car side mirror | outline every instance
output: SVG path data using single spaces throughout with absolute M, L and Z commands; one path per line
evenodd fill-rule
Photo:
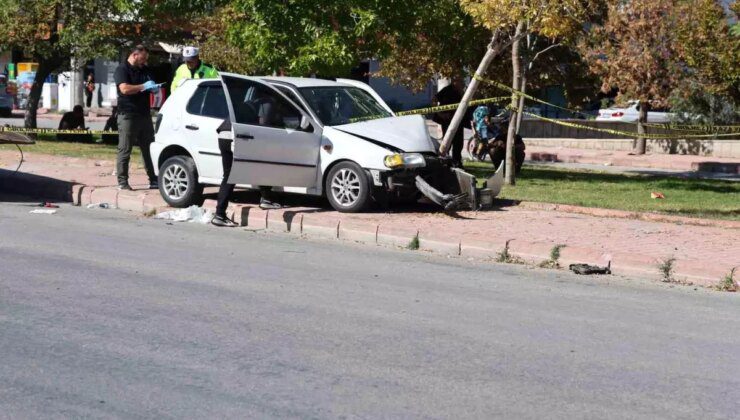
M 302 116 L 300 122 L 300 128 L 301 130 L 306 131 L 311 127 L 311 123 L 309 118 L 305 116 Z

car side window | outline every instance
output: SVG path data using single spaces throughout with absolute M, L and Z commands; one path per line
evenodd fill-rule
M 261 84 L 244 79 L 232 77 L 224 77 L 223 80 L 227 87 L 234 111 L 236 123 L 284 129 L 297 129 L 300 125 L 302 113 L 276 92 Z
M 201 115 L 208 117 L 216 118 L 221 120 L 230 118 L 229 117 L 228 107 L 222 86 L 212 85 L 208 86 L 203 104 Z
M 201 115 L 203 107 L 204 100 L 206 96 L 207 88 L 206 86 L 198 86 L 198 87 L 188 102 L 186 107 L 186 111 L 190 114 L 195 115 Z
M 302 103 L 296 95 L 292 90 L 282 86 L 275 86 L 278 90 L 284 94 L 303 110 L 304 112 L 308 113 L 308 112 L 304 107 Z

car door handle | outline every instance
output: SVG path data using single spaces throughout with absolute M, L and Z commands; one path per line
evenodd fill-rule
M 249 140 L 254 139 L 254 136 L 247 134 L 238 134 L 237 133 L 236 138 L 240 139 Z
M 186 125 L 185 128 L 189 130 L 199 130 L 199 127 L 195 125 Z

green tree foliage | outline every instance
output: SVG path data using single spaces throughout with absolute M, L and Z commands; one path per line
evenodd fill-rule
M 326 0 L 318 4 L 312 0 L 275 1 L 271 0 L 234 0 L 219 10 L 218 15 L 200 22 L 199 38 L 204 48 L 205 58 L 211 60 L 219 67 L 231 70 L 250 70 L 261 73 L 277 72 L 293 75 L 326 74 L 345 74 L 362 59 L 383 56 L 399 43 L 403 45 L 414 23 L 422 21 L 430 2 L 419 0 Z M 234 63 L 228 58 L 234 58 L 237 53 L 247 57 Z
M 688 68 L 689 79 L 700 83 L 711 93 L 730 96 L 736 100 L 740 100 L 740 71 L 738 67 L 740 63 L 740 39 L 732 36 L 729 19 L 723 6 L 716 0 L 683 0 L 678 2 L 677 13 L 679 17 L 675 34 L 675 44 L 682 63 Z
M 35 81 L 31 90 L 24 124 L 28 127 L 36 127 L 36 110 L 45 78 L 54 71 L 68 67 L 71 59 L 85 60 L 97 56 L 111 55 L 118 40 L 118 32 L 116 17 L 123 14 L 123 1 L 113 2 L 105 0 L 90 0 L 73 2 L 56 0 L 38 1 L 4 0 L 0 10 L 0 50 L 20 49 L 39 64 Z
M 68 69 L 73 62 L 83 62 L 96 57 L 115 57 L 122 46 L 149 41 L 181 40 L 190 18 L 205 10 L 215 7 L 219 2 L 211 0 L 182 1 L 176 0 L 165 0 L 154 2 L 131 0 L 84 0 L 76 1 L 54 0 L 0 0 L 0 51 L 15 49 L 20 50 L 39 65 L 35 81 L 32 86 L 25 118 L 25 127 L 36 127 L 36 114 L 44 79 L 51 73 Z
M 478 64 L 485 53 L 491 30 L 475 23 L 472 17 L 463 10 L 457 0 L 431 0 L 428 6 L 420 10 L 419 18 L 405 25 L 409 31 L 390 40 L 390 48 L 383 58 L 380 75 L 388 77 L 394 82 L 418 91 L 424 89 L 429 81 L 439 76 L 449 78 L 463 76 Z M 495 65 L 499 69 L 505 69 L 499 60 Z

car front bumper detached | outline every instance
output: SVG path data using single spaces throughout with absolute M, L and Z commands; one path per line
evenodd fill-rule
M 491 177 L 486 180 L 482 188 L 478 188 L 476 177 L 458 168 L 448 168 L 443 166 L 442 170 L 450 171 L 453 177 L 447 175 L 438 178 L 437 188 L 420 175 L 415 176 L 415 187 L 426 197 L 433 202 L 443 207 L 445 211 L 468 210 L 475 210 L 491 208 L 493 204 L 493 198 L 499 194 L 503 185 L 503 164 Z
M 490 208 L 493 204 L 493 200 L 501 191 L 504 181 L 502 166 L 479 187 L 476 177 L 462 169 L 453 167 L 450 159 L 428 154 L 411 153 L 391 155 L 386 158 L 386 166 L 394 166 L 398 168 L 385 172 L 369 170 L 369 175 L 375 187 L 380 187 L 384 194 L 400 199 L 410 199 L 424 197 L 440 206 L 446 211 L 469 210 L 476 210 Z M 416 159 L 413 167 L 407 167 L 401 159 L 408 156 L 412 156 Z M 423 160 L 418 162 L 420 156 Z

